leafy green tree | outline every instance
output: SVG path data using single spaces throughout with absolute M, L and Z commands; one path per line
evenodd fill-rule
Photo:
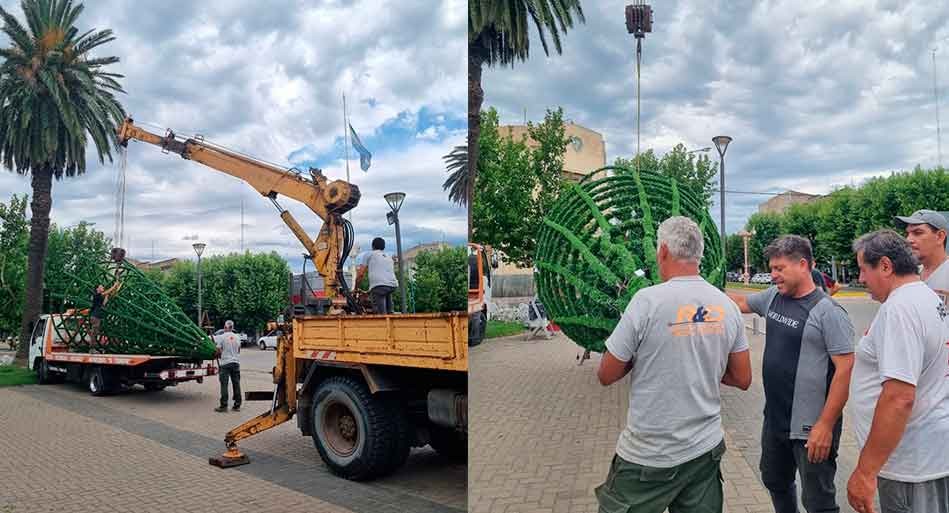
M 500 131 L 496 110 L 485 111 L 482 126 L 480 172 L 474 202 L 471 208 L 475 225 L 473 239 L 502 251 L 508 260 L 526 266 L 531 265 L 536 245 L 535 236 L 543 221 L 544 214 L 556 199 L 563 187 L 563 155 L 568 141 L 565 136 L 561 109 L 547 112 L 543 124 L 528 123 L 529 139 L 516 140 Z
M 469 13 L 468 20 L 468 164 L 471 174 L 467 194 L 469 206 L 473 204 L 477 177 L 482 168 L 479 163 L 481 122 L 484 93 L 481 82 L 483 66 L 511 66 L 518 61 L 526 61 L 529 57 L 530 28 L 532 24 L 538 34 L 545 54 L 550 54 L 547 39 L 549 35 L 558 54 L 562 53 L 561 34 L 573 26 L 575 18 L 582 23 L 584 18 L 580 0 L 470 0 L 468 4 Z M 469 240 L 473 240 L 474 222 L 469 214 Z
M 740 273 L 744 271 L 744 249 L 742 237 L 736 234 L 727 235 L 726 252 L 726 270 L 732 272 L 738 272 Z
M 62 297 L 57 296 L 55 292 L 64 290 L 64 284 L 72 279 L 69 275 L 76 275 L 83 264 L 92 261 L 98 261 L 108 257 L 112 239 L 107 238 L 103 232 L 93 229 L 90 224 L 81 221 L 78 225 L 67 228 L 60 228 L 53 224 L 49 234 L 47 257 L 45 266 L 44 281 L 44 312 L 49 313 L 61 312 L 64 308 Z
M 776 214 L 754 213 L 747 222 L 746 230 L 756 232 L 749 241 L 749 259 L 753 268 L 759 272 L 766 272 L 769 268 L 769 263 L 764 257 L 764 249 L 775 239 L 782 235 L 781 220 L 781 216 Z
M 257 254 L 245 253 L 204 258 L 201 263 L 202 285 L 202 307 L 215 326 L 222 327 L 225 320 L 233 320 L 238 330 L 250 331 L 263 329 L 267 321 L 272 320 L 285 309 L 288 302 L 287 286 L 290 270 L 288 264 L 277 253 Z M 190 318 L 197 319 L 197 277 L 196 262 L 178 262 L 162 282 L 164 289 Z
M 464 311 L 467 309 L 467 252 L 465 247 L 452 247 L 434 251 L 424 251 L 416 257 L 415 270 L 416 312 L 423 312 Z
M 81 31 L 75 24 L 84 8 L 68 0 L 23 0 L 21 5 L 27 26 L 0 7 L 4 33 L 9 39 L 9 46 L 0 50 L 0 158 L 5 168 L 22 175 L 30 175 L 32 182 L 31 223 L 26 284 L 26 296 L 21 324 L 20 345 L 17 357 L 21 363 L 26 360 L 30 325 L 41 311 L 50 219 L 52 180 L 85 173 L 87 144 L 91 139 L 100 163 L 112 158 L 111 153 L 116 146 L 116 128 L 124 120 L 124 110 L 114 95 L 123 91 L 117 79 L 120 75 L 106 71 L 106 66 L 119 62 L 117 57 L 94 56 L 93 52 L 114 39 L 111 30 Z
M 15 333 L 18 329 L 22 320 L 22 315 L 27 255 L 27 245 L 29 237 L 29 224 L 26 217 L 27 195 L 20 197 L 13 195 L 8 204 L 0 203 L 0 337 Z
M 692 190 L 706 205 L 710 205 L 710 199 L 717 185 L 713 179 L 717 173 L 717 163 L 713 163 L 707 155 L 697 156 L 688 152 L 684 144 L 679 143 L 661 158 L 657 157 L 652 149 L 648 149 L 640 155 L 639 165 L 641 170 L 657 172 L 676 179 L 678 183 Z M 629 158 L 617 157 L 614 164 L 632 170 L 636 170 L 636 157 Z

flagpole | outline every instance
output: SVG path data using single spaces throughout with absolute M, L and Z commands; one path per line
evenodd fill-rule
M 344 92 L 342 96 L 343 103 L 344 125 L 344 147 L 346 167 L 346 172 L 347 182 L 351 181 L 350 180 L 349 161 L 349 134 L 348 119 L 345 94 Z
M 350 179 L 349 160 L 349 128 L 345 94 L 346 93 L 342 93 L 344 121 L 344 142 L 345 162 L 347 183 L 351 183 Z M 350 209 L 349 216 L 350 224 L 352 221 L 352 212 Z

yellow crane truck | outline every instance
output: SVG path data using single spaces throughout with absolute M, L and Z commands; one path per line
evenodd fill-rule
M 452 460 L 467 457 L 467 425 L 468 313 L 367 315 L 356 296 L 349 288 L 341 268 L 353 246 L 353 228 L 342 215 L 357 205 L 361 194 L 355 185 L 340 180 L 330 181 L 316 168 L 306 173 L 285 169 L 210 143 L 199 137 L 183 138 L 168 130 L 163 136 L 149 132 L 127 118 L 118 130 L 118 141 L 125 147 L 130 140 L 139 140 L 243 180 L 274 203 L 283 220 L 305 248 L 324 282 L 324 295 L 290 314 L 281 327 L 273 373 L 274 391 L 245 393 L 247 400 L 269 400 L 270 409 L 230 431 L 225 436 L 226 453 L 210 458 L 210 464 L 226 467 L 248 463 L 250 459 L 238 450 L 237 442 L 295 418 L 302 435 L 311 436 L 323 461 L 336 474 L 351 480 L 365 480 L 391 473 L 405 463 L 411 447 L 429 445 Z M 317 238 L 312 240 L 295 218 L 276 201 L 282 195 L 304 203 L 324 222 Z

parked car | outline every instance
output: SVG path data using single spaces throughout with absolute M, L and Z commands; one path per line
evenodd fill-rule
M 726 277 L 727 281 L 732 282 L 738 282 L 742 281 L 741 274 L 742 273 L 736 272 L 731 272 L 731 271 L 726 273 Z
M 753 276 L 750 282 L 760 284 L 771 284 L 772 281 L 770 273 L 758 273 Z
M 248 335 L 246 333 L 238 332 L 237 335 L 239 336 L 241 347 L 245 347 L 250 344 Z M 214 336 L 222 335 L 225 331 L 224 329 L 220 329 L 214 332 Z
M 268 333 L 264 336 L 258 339 L 258 345 L 261 350 L 265 350 L 271 348 L 276 350 L 277 346 L 278 338 L 283 335 L 281 330 L 275 330 Z

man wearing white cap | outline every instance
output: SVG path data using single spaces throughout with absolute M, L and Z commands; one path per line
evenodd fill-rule
M 897 216 L 896 219 L 905 226 L 908 241 L 913 253 L 922 265 L 921 279 L 942 298 L 943 302 L 949 304 L 949 264 L 947 260 L 946 242 L 949 231 L 949 219 L 938 211 L 922 209 L 915 212 L 910 216 Z

